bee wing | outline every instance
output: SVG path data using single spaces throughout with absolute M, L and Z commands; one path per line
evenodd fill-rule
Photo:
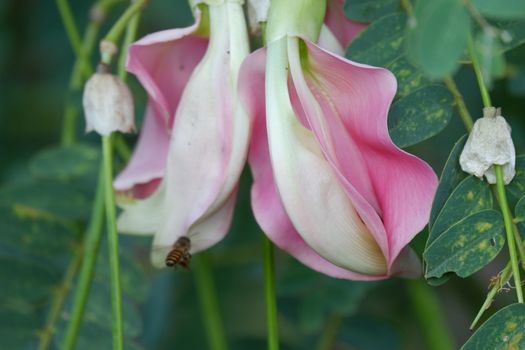
M 150 254 L 152 265 L 158 268 L 162 268 L 166 266 L 166 265 L 165 261 L 168 254 L 169 254 L 173 247 L 171 246 L 153 246 L 151 250 L 151 256 Z

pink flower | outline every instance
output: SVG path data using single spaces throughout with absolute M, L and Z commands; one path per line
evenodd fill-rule
M 196 6 L 196 23 L 191 27 L 158 32 L 147 36 L 133 44 L 129 49 L 128 70 L 136 75 L 149 94 L 149 99 L 143 129 L 132 159 L 124 171 L 114 181 L 115 190 L 131 192 L 138 201 L 123 205 L 124 211 L 119 218 L 119 229 L 124 232 L 138 234 L 155 234 L 154 245 L 163 249 L 152 249 L 152 262 L 158 266 L 163 266 L 166 255 L 178 238 L 186 235 L 191 241 L 191 254 L 205 249 L 222 239 L 230 225 L 235 199 L 238 180 L 245 162 L 251 125 L 247 115 L 238 103 L 237 92 L 237 77 L 240 65 L 249 52 L 248 40 L 242 7 L 238 1 L 226 0 L 222 1 L 210 1 L 205 12 L 210 34 L 209 38 L 203 32 L 207 26 L 201 26 L 201 15 Z
M 355 63 L 328 52 L 315 44 L 323 18 L 319 8 L 323 2 L 316 0 L 302 0 L 291 2 L 276 0 L 271 5 L 267 30 L 268 48 L 256 51 L 247 58 L 241 67 L 239 91 L 246 108 L 255 120 L 249 159 L 253 174 L 252 205 L 257 221 L 272 241 L 311 268 L 334 277 L 361 280 L 383 279 L 394 275 L 413 276 L 420 273 L 420 263 L 407 244 L 427 223 L 437 180 L 433 171 L 425 162 L 395 146 L 389 136 L 387 128 L 388 110 L 396 91 L 396 80 L 388 70 Z M 291 24 L 289 18 L 278 18 L 295 12 L 293 6 L 301 6 L 302 14 L 311 13 L 313 18 L 303 18 Z M 312 23 L 317 20 L 319 24 L 317 32 Z

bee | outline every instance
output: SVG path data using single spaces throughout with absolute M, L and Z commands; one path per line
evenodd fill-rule
M 175 267 L 176 265 L 180 265 L 185 268 L 189 268 L 189 266 L 191 259 L 191 255 L 189 251 L 191 247 L 191 242 L 189 238 L 185 236 L 181 236 L 173 245 L 172 248 L 166 257 L 165 262 L 166 266 L 171 267 Z

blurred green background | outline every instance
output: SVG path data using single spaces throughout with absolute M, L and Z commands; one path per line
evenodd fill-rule
M 50 349 L 58 348 L 68 319 L 75 279 L 66 273 L 76 270 L 82 247 L 81 238 L 90 212 L 98 165 L 98 136 L 83 134 L 83 121 L 79 122 L 78 131 L 82 146 L 67 154 L 57 153 L 65 104 L 68 98 L 80 105 L 81 93 L 68 93 L 69 79 L 75 58 L 54 2 L 33 0 L 0 1 L 0 279 L 0 349 L 35 349 L 45 336 L 50 339 Z M 312 349 L 334 330 L 334 349 L 428 349 L 414 293 L 434 299 L 457 348 L 470 336 L 468 326 L 484 299 L 489 278 L 498 272 L 504 261 L 497 260 L 482 272 L 466 280 L 455 278 L 443 286 L 432 288 L 421 282 L 409 282 L 399 279 L 370 283 L 335 280 L 309 270 L 283 252 L 276 250 L 276 260 L 281 349 Z M 121 236 L 121 251 L 126 349 L 205 349 L 207 345 L 200 308 L 191 271 L 155 270 L 149 264 L 149 238 Z M 231 349 L 266 349 L 266 323 L 262 280 L 261 247 L 262 233 L 254 221 L 249 205 L 250 174 L 245 170 L 231 233 L 209 252 L 224 326 Z M 111 322 L 107 252 L 104 239 L 100 252 L 95 279 L 78 343 L 78 349 L 111 349 Z M 512 127 L 518 155 L 524 148 L 525 49 L 521 47 L 508 52 L 508 74 L 494 83 L 492 94 L 495 105 L 501 106 Z M 187 25 L 193 21 L 185 1 L 152 0 L 144 13 L 139 29 L 139 36 L 158 30 Z M 429 162 L 439 174 L 453 143 L 466 131 L 455 112 L 451 122 L 442 133 L 409 149 Z M 470 69 L 463 68 L 456 74 L 456 80 L 473 116 L 481 116 L 481 103 L 475 79 Z M 86 25 L 91 1 L 71 2 L 75 18 L 82 33 Z M 129 81 L 135 93 L 138 115 L 144 110 L 145 94 L 132 76 Z M 111 24 L 126 6 L 122 1 L 111 13 L 106 23 Z M 420 253 L 424 247 L 425 236 L 423 232 L 412 244 Z M 510 301 L 504 294 L 495 305 L 504 305 Z M 131 147 L 137 136 L 125 136 Z M 118 158 L 117 163 L 121 168 L 124 162 Z

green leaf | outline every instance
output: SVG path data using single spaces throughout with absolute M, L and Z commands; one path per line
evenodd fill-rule
M 439 181 L 439 185 L 434 198 L 430 215 L 429 225 L 430 229 L 433 226 L 436 219 L 452 192 L 467 175 L 461 168 L 459 162 L 459 158 L 467 139 L 468 135 L 464 135 L 455 144 L 445 164 Z
M 399 0 L 346 0 L 344 7 L 345 14 L 351 20 L 363 22 L 371 22 L 396 11 L 400 8 Z
M 525 196 L 523 196 L 518 202 L 515 207 L 515 219 L 517 222 L 521 222 L 525 221 Z
M 480 13 L 481 12 L 484 16 L 493 18 L 510 19 L 516 19 L 525 17 L 525 2 L 522 0 L 496 0 L 498 1 L 490 0 L 472 0 L 474 5 Z
M 525 20 L 517 20 L 519 21 L 501 22 L 496 23 L 496 27 L 503 31 L 504 31 L 506 40 L 503 40 L 502 47 L 502 51 L 507 51 L 525 43 Z
M 462 181 L 454 190 L 439 213 L 433 226 L 431 227 L 427 244 L 427 249 L 440 235 L 465 217 L 483 210 L 492 208 L 492 194 L 489 185 L 473 176 L 469 176 Z
M 424 256 L 427 265 L 426 267 L 425 278 L 438 278 L 449 272 L 453 272 L 462 277 L 466 277 L 477 271 L 494 259 L 504 245 L 505 240 L 503 234 L 503 221 L 500 213 L 494 210 L 491 209 L 478 212 L 465 218 L 449 228 L 430 244 L 425 251 Z
M 407 18 L 403 13 L 395 13 L 384 17 L 372 23 L 364 30 L 352 41 L 346 52 L 346 57 L 352 60 L 377 66 L 386 66 L 404 54 L 403 46 L 404 40 L 404 35 Z
M 514 178 L 511 182 L 506 188 L 509 193 L 516 199 L 518 199 L 525 195 L 525 155 L 521 155 L 516 157 L 516 162 L 515 166 L 516 174 Z
M 407 49 L 412 60 L 423 69 L 427 76 L 433 79 L 446 77 L 455 71 L 459 65 L 459 61 L 462 56 L 467 44 L 471 21 L 470 15 L 463 2 L 459 0 L 442 0 L 438 1 L 418 1 L 415 10 L 415 14 L 407 36 Z
M 450 92 L 444 87 L 440 85 L 429 85 L 419 89 L 408 95 L 397 100 L 392 106 L 389 113 L 388 123 L 390 134 L 394 143 L 400 147 L 405 147 L 416 144 L 438 133 L 445 128 L 448 124 L 452 115 L 452 109 L 443 109 L 443 106 L 453 104 L 453 98 Z
M 525 304 L 513 304 L 503 308 L 497 312 L 482 325 L 463 346 L 460 350 L 496 350 L 525 349 Z
M 381 18 L 373 23 L 351 42 L 346 53 L 346 57 L 355 61 L 387 68 L 395 75 L 398 82 L 398 89 L 396 98 L 389 114 L 389 128 L 394 141 L 401 147 L 415 144 L 439 133 L 448 123 L 453 112 L 453 98 L 446 88 L 425 78 L 423 72 L 408 61 L 404 48 L 404 42 L 407 18 L 404 14 L 396 13 Z
M 70 180 L 78 178 L 85 175 L 91 175 L 95 173 L 99 164 L 99 152 L 97 148 L 93 146 L 80 144 L 66 147 L 55 147 L 42 151 L 35 156 L 32 160 L 29 167 L 31 172 L 36 178 L 58 180 Z
M 402 340 L 399 331 L 381 319 L 375 319 L 369 316 L 358 315 L 344 321 L 341 331 L 339 332 L 341 340 L 347 344 L 350 344 L 350 349 L 371 350 L 383 349 L 394 350 L 402 350 Z
M 278 293 L 280 299 L 285 299 L 286 303 L 293 302 L 298 303 L 298 322 L 301 329 L 308 334 L 320 330 L 330 316 L 334 314 L 345 316 L 349 316 L 355 313 L 359 306 L 361 301 L 371 289 L 378 285 L 378 283 L 348 281 L 330 278 L 313 271 L 307 268 L 295 261 L 291 261 L 287 268 L 281 276 L 278 284 L 279 288 Z
M 500 40 L 499 38 L 493 30 L 483 30 L 476 35 L 475 44 L 475 49 L 476 55 L 480 64 L 482 73 L 485 81 L 488 86 L 492 86 L 493 79 L 500 78 L 504 75 L 506 62 L 503 53 Z
M 72 220 L 87 219 L 91 210 L 90 202 L 86 196 L 75 189 L 70 185 L 66 183 L 46 182 L 30 182 L 26 183 L 13 185 L 0 188 L 0 205 L 5 205 L 14 207 L 21 211 L 25 211 L 28 215 L 43 216 L 50 216 L 65 220 Z

